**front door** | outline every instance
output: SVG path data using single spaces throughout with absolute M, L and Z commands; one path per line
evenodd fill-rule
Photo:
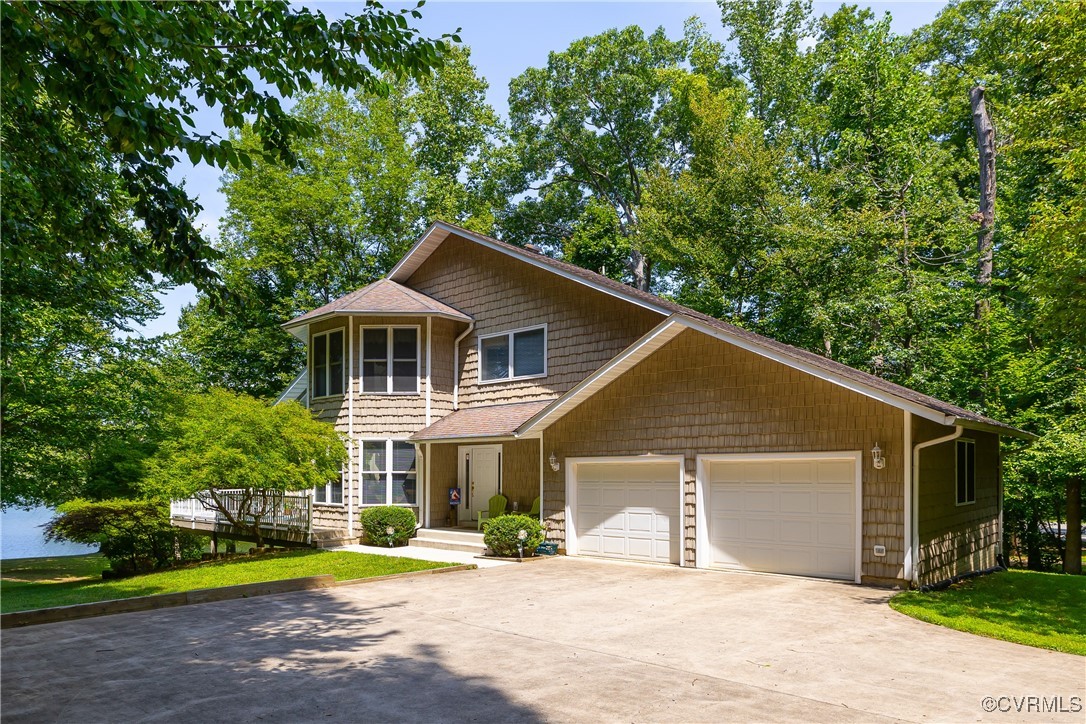
M 478 520 L 478 511 L 487 510 L 490 498 L 501 491 L 501 445 L 459 447 L 460 461 L 460 483 L 464 496 L 464 501 L 459 512 L 459 519 L 466 522 Z

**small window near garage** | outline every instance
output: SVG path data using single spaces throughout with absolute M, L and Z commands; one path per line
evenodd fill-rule
M 314 488 L 314 503 L 330 505 L 343 505 L 343 474 L 341 473 L 340 477 L 332 481 L 330 481 L 325 485 Z
M 316 398 L 344 394 L 344 358 L 343 329 L 312 335 L 312 396 Z
M 956 504 L 961 505 L 975 503 L 975 443 L 971 440 L 957 440 L 956 445 Z
M 480 376 L 481 381 L 488 382 L 546 376 L 547 331 L 545 326 L 530 328 L 481 337 L 479 342 Z
M 417 506 L 417 483 L 415 453 L 414 444 L 405 441 L 389 440 L 375 440 L 362 442 L 362 460 L 361 471 L 362 493 L 362 505 L 396 505 L 412 507 Z
M 367 327 L 362 329 L 362 391 L 366 393 L 389 394 L 412 394 L 418 392 L 419 358 L 418 327 Z

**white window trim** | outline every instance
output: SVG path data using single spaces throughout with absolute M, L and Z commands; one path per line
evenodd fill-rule
M 955 457 L 954 464 L 955 477 L 954 481 L 955 503 L 956 507 L 962 507 L 976 504 L 976 440 L 971 438 L 960 437 L 955 439 L 954 444 Z M 973 500 L 958 501 L 958 465 L 959 443 L 966 443 L 973 446 Z M 968 484 L 965 491 L 968 493 Z
M 408 438 L 360 438 L 358 442 L 359 458 L 359 508 L 365 508 L 387 506 L 403 507 L 410 509 L 421 509 L 421 487 L 418 474 L 419 458 L 417 447 L 415 453 L 416 504 L 391 503 L 393 484 L 393 475 L 397 472 L 394 468 L 393 446 L 395 442 L 409 443 Z M 377 443 L 384 442 L 387 468 L 383 473 L 385 477 L 385 502 L 379 503 L 364 503 L 363 475 L 374 475 L 376 472 L 362 469 L 362 459 L 365 443 Z
M 317 501 L 316 496 L 317 487 L 310 490 L 313 504 L 317 506 L 332 508 L 344 508 L 349 494 L 347 486 L 347 470 L 346 466 L 341 471 L 341 501 L 337 503 L 335 502 L 325 502 Z M 323 487 L 325 488 L 325 497 L 330 498 L 331 487 L 332 481 L 328 481 Z
M 309 393 L 311 399 L 320 400 L 331 398 L 342 397 L 345 393 L 348 386 L 349 377 L 348 363 L 346 327 L 341 326 L 312 334 L 310 338 L 308 368 L 310 372 L 310 384 Z M 315 395 L 316 376 L 314 372 L 314 358 L 313 351 L 317 338 L 326 337 L 336 332 L 343 332 L 344 354 L 343 366 L 344 370 L 343 392 L 318 396 Z M 326 364 L 326 384 L 329 390 L 331 379 L 330 372 L 331 364 Z
M 360 325 L 359 342 L 359 390 L 361 395 L 378 396 L 417 396 L 421 394 L 421 325 Z M 393 391 L 393 346 L 392 332 L 396 329 L 414 329 L 416 336 L 416 371 L 415 375 L 416 387 L 415 391 Z M 364 338 L 366 329 L 384 329 L 388 331 L 386 356 L 387 372 L 386 384 L 387 390 L 383 392 L 379 391 L 365 390 L 363 367 L 366 361 L 364 354 Z
M 478 384 L 487 385 L 521 380 L 542 378 L 548 376 L 549 338 L 548 324 L 539 324 L 486 335 L 480 335 L 477 340 L 477 370 Z M 543 364 L 543 372 L 538 374 L 514 376 L 484 380 L 482 376 L 483 368 L 483 354 L 482 347 L 484 340 L 491 339 L 504 336 L 508 338 L 509 370 L 513 373 L 513 336 L 518 333 L 537 330 L 543 329 L 544 335 Z

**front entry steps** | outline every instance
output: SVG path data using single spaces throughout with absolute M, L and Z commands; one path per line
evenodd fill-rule
M 474 530 L 452 529 L 445 528 L 437 529 L 420 528 L 415 537 L 409 540 L 409 546 L 466 552 L 481 555 L 485 553 L 486 547 L 483 541 L 483 533 Z

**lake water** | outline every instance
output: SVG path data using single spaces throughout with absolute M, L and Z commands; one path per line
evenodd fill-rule
M 50 508 L 41 507 L 28 510 L 10 509 L 0 513 L 0 559 L 75 555 L 97 552 L 95 547 L 65 542 L 45 542 L 43 525 L 51 519 L 53 512 Z

